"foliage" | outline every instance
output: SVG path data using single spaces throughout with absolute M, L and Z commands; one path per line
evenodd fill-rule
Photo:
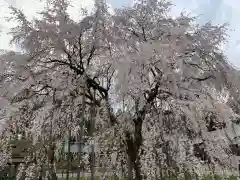
M 229 65 L 220 48 L 225 39 L 226 25 L 215 26 L 209 23 L 202 26 L 194 24 L 194 18 L 182 14 L 174 19 L 167 14 L 172 4 L 164 0 L 151 0 L 135 1 L 134 6 L 115 10 L 114 14 L 109 13 L 106 1 L 95 1 L 95 10 L 90 13 L 83 13 L 84 17 L 78 22 L 72 20 L 67 12 L 69 2 L 65 0 L 48 2 L 44 11 L 40 13 L 42 17 L 32 23 L 28 21 L 23 12 L 11 6 L 13 19 L 19 23 L 12 30 L 12 43 L 18 44 L 23 49 L 24 54 L 8 52 L 1 56 L 1 83 L 0 92 L 5 104 L 3 116 L 8 125 L 3 135 L 23 133 L 25 137 L 33 142 L 34 146 L 27 149 L 26 163 L 21 165 L 19 177 L 26 172 L 30 177 L 47 176 L 52 179 L 56 179 L 56 161 L 61 142 L 70 129 L 77 138 L 85 130 L 90 139 L 96 142 L 95 153 L 97 162 L 101 163 L 109 173 L 104 173 L 104 176 L 120 175 L 119 169 L 131 179 L 154 179 L 158 174 L 159 169 L 168 169 L 176 172 L 184 170 L 189 171 L 193 170 L 199 174 L 205 174 L 200 170 L 223 168 L 232 169 L 231 153 L 229 149 L 230 140 L 226 135 L 225 129 L 239 112 L 236 108 L 238 104 L 229 101 L 238 93 L 237 77 L 233 68 Z M 94 122 L 94 134 L 88 130 L 81 129 L 81 124 L 86 123 L 86 119 L 91 126 Z M 196 145 L 202 151 L 197 158 L 196 152 Z M 85 166 L 89 165 L 88 160 L 84 158 Z

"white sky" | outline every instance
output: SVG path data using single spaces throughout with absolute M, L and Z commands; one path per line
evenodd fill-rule
M 182 9 L 184 9 L 194 15 L 198 15 L 199 17 L 197 21 L 197 23 L 201 23 L 199 24 L 205 23 L 210 21 L 214 24 L 218 24 L 229 23 L 228 29 L 228 42 L 225 44 L 224 49 L 226 55 L 231 63 L 239 68 L 240 68 L 240 25 L 239 21 L 240 13 L 240 0 L 172 0 L 176 6 L 175 11 L 179 11 Z
M 240 45 L 239 47 L 240 39 L 240 25 L 239 21 L 240 11 L 240 0 L 172 0 L 175 5 L 176 5 L 171 14 L 175 15 L 179 14 L 183 9 L 189 12 L 193 15 L 201 15 L 197 23 L 204 23 L 208 21 L 213 21 L 211 22 L 221 24 L 227 22 L 230 24 L 229 29 L 231 30 L 227 33 L 230 35 L 229 39 L 229 43 L 225 45 L 224 49 L 230 61 L 236 66 L 240 67 Z M 8 22 L 4 20 L 4 17 L 8 15 L 9 13 L 8 7 L 10 4 L 14 6 L 23 10 L 26 15 L 30 18 L 36 15 L 36 11 L 37 12 L 43 9 L 44 4 L 39 2 L 39 0 L 0 0 L 0 30 L 2 30 L 2 33 L 0 33 L 0 49 L 10 49 L 15 50 L 15 47 L 9 46 L 10 37 L 7 33 L 9 29 L 14 26 L 13 22 Z M 90 10 L 93 6 L 93 0 L 71 0 L 74 7 L 71 7 L 69 11 L 73 18 L 76 19 L 79 17 L 79 10 L 80 8 L 79 3 L 83 6 L 88 7 Z M 122 1 L 126 3 L 133 0 L 108 0 L 113 3 L 117 1 L 120 7 Z
M 6 21 L 5 17 L 7 17 L 8 16 L 10 12 L 8 8 L 9 5 L 13 5 L 13 6 L 22 10 L 23 10 L 24 14 L 30 19 L 37 16 L 37 12 L 41 11 L 44 7 L 44 3 L 39 1 L 40 0 L 0 0 L 0 30 L 3 32 L 0 32 L 0 49 L 7 49 L 16 50 L 16 47 L 8 45 L 10 41 L 11 37 L 11 36 L 7 34 L 7 33 L 11 27 L 14 27 L 14 23 Z M 80 7 L 86 7 L 90 10 L 92 8 L 94 4 L 93 0 L 71 0 L 73 6 L 69 8 L 69 13 L 72 17 L 76 21 L 80 15 Z M 80 6 L 79 2 L 81 2 Z

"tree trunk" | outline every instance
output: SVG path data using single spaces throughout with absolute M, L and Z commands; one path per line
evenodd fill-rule
M 54 156 L 55 150 L 55 145 L 53 141 L 50 142 L 50 147 L 47 149 L 48 157 L 49 166 L 50 174 L 48 178 L 50 180 L 57 180 L 57 176 L 55 170 L 55 154 Z
M 81 171 L 84 175 L 83 171 L 84 171 L 82 167 L 82 154 L 84 139 L 84 128 L 83 124 L 85 116 L 86 102 L 85 103 L 86 97 L 86 83 L 84 83 L 84 88 L 81 90 L 83 90 L 82 101 L 82 110 L 80 115 L 81 121 L 81 125 L 80 132 L 77 133 L 77 140 L 79 144 L 79 151 L 81 152 L 78 152 L 78 162 L 80 166 L 79 167 L 77 173 L 77 180 L 80 180 L 81 176 Z
M 54 172 L 55 167 L 54 169 L 54 164 L 50 164 L 50 169 L 51 167 L 49 180 L 57 180 L 57 176 L 55 170 Z
M 187 168 L 185 171 L 184 169 L 184 179 L 187 180 L 191 180 L 191 175 L 188 170 Z
M 83 142 L 83 129 L 84 131 L 83 127 L 83 123 L 81 126 L 80 135 L 78 132 L 77 142 L 78 140 L 79 145 L 78 160 L 79 165 L 77 173 L 77 180 L 80 180 L 82 175 L 83 175 L 83 171 L 82 164 L 83 164 L 82 162 L 82 158 Z
M 26 176 L 27 164 L 24 164 L 24 170 L 23 170 L 21 175 L 20 180 L 25 180 Z M 15 180 L 17 176 L 17 172 L 18 168 L 20 165 L 21 164 L 16 164 L 15 168 L 15 172 L 16 172 L 15 178 L 12 178 Z
M 41 163 L 40 170 L 38 180 L 43 180 L 44 174 L 44 168 L 43 170 L 44 167 Z
M 95 178 L 94 179 L 95 175 L 95 146 L 94 148 L 95 144 L 94 140 L 95 124 L 95 116 L 96 118 L 95 106 L 93 102 L 90 110 L 90 134 L 89 134 L 92 139 L 91 148 L 90 168 L 91 172 L 91 180 L 94 180 Z M 95 97 L 95 92 L 94 94 L 94 99 Z
M 90 165 L 91 173 L 91 180 L 94 180 L 95 178 L 95 157 L 94 146 L 92 143 L 91 148 L 91 152 L 92 150 L 91 155 L 91 167 Z
M 128 154 L 128 180 L 132 180 L 133 178 L 133 167 L 132 164 L 133 166 L 131 158 Z
M 135 172 L 135 179 L 138 180 L 142 180 L 141 169 L 140 156 L 139 151 L 142 144 L 142 128 L 143 118 L 141 117 L 137 117 L 139 118 L 134 119 L 135 126 L 134 139 L 132 138 L 130 133 L 128 131 L 126 134 L 127 148 L 127 152 L 129 160 L 129 166 L 130 164 L 129 171 L 130 171 L 132 165 Z M 131 176 L 129 173 L 129 178 L 131 178 Z
M 126 132 L 126 145 L 128 157 L 129 157 L 133 165 L 133 169 L 134 167 L 136 177 L 134 178 L 137 180 L 142 180 L 143 178 L 141 174 L 141 169 L 140 156 L 139 151 L 142 144 L 142 125 L 146 115 L 148 107 L 152 102 L 157 95 L 158 93 L 159 84 L 157 83 L 153 89 L 148 93 L 148 96 L 146 104 L 141 108 L 141 110 L 138 109 L 139 102 L 139 98 L 135 103 L 136 114 L 136 118 L 132 119 L 134 123 L 135 130 L 133 136 L 134 134 L 134 138 L 132 138 L 131 134 L 128 132 Z
M 71 137 L 70 139 L 71 135 L 71 131 L 69 129 L 68 143 L 67 157 L 67 161 L 68 165 L 67 163 L 67 169 L 66 180 L 69 180 L 69 176 L 70 166 L 70 141 Z

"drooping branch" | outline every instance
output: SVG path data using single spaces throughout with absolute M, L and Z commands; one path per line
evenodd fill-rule
M 196 80 L 200 82 L 205 81 L 212 78 L 214 79 L 215 77 L 213 75 L 209 75 L 205 77 L 190 77 L 191 79 Z

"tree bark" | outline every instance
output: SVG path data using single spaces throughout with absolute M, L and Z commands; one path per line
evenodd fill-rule
M 130 170 L 132 165 L 135 172 L 136 177 L 134 178 L 137 180 L 142 180 L 141 169 L 140 156 L 139 151 L 142 144 L 142 129 L 143 117 L 139 117 L 133 120 L 135 125 L 134 139 L 132 138 L 130 133 L 128 132 L 126 133 L 127 147 L 127 151 L 129 162 L 129 172 Z M 129 174 L 129 178 L 133 178 L 131 176 L 133 175 Z
M 49 179 L 52 180 L 57 180 L 57 176 L 55 170 L 55 165 L 54 167 L 55 161 L 55 155 L 54 157 L 55 145 L 54 146 L 53 142 L 51 142 L 49 150 L 49 154 L 48 158 L 49 156 L 50 170 L 50 175 Z
M 90 110 L 90 136 L 92 139 L 92 140 L 94 139 L 95 125 L 95 116 L 96 118 L 95 106 L 93 102 L 91 109 Z M 95 178 L 95 149 L 94 145 L 95 147 L 94 140 L 91 145 L 91 156 L 90 160 L 91 158 L 90 164 L 91 176 L 91 180 L 94 180 Z M 95 92 L 94 94 L 94 99 L 95 97 Z
M 128 180 L 132 180 L 133 178 L 133 167 L 132 164 L 133 166 L 131 158 L 128 154 Z
M 141 172 L 140 153 L 139 151 L 142 144 L 142 130 L 143 120 L 144 120 L 147 113 L 147 110 L 157 95 L 158 93 L 159 83 L 157 83 L 154 88 L 151 89 L 148 93 L 148 98 L 146 99 L 146 103 L 140 110 L 139 107 L 139 100 L 136 100 L 135 104 L 136 114 L 135 112 L 136 117 L 132 119 L 134 123 L 135 130 L 133 135 L 134 137 L 133 139 L 131 135 L 129 132 L 126 132 L 126 144 L 127 152 L 128 156 L 132 163 L 135 171 L 136 176 L 135 179 L 138 180 L 142 180 L 143 178 Z
M 71 131 L 69 129 L 68 143 L 68 148 L 67 152 L 68 150 L 67 155 L 67 163 L 68 161 L 67 169 L 66 180 L 69 180 L 69 176 L 70 166 L 70 141 L 71 137 L 70 139 L 71 135 Z
M 78 132 L 77 139 L 77 140 L 79 144 L 79 151 L 81 152 L 78 152 L 78 162 L 80 166 L 79 167 L 77 173 L 77 180 L 80 180 L 81 176 L 81 172 L 83 173 L 84 169 L 83 171 L 82 164 L 82 151 L 84 143 L 84 129 L 83 124 L 84 126 L 83 122 L 85 117 L 86 101 L 85 103 L 86 97 L 86 81 L 84 84 L 82 99 L 82 111 L 80 116 L 81 120 L 81 125 L 80 132 Z

